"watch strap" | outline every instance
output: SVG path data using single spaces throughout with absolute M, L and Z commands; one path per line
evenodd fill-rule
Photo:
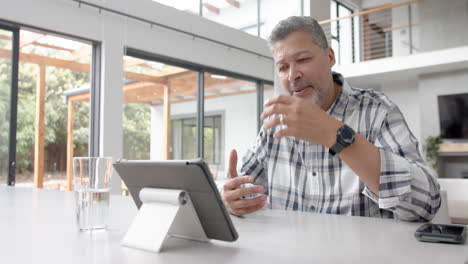
M 345 147 L 344 145 L 337 142 L 338 143 L 336 143 L 329 149 L 329 153 L 333 155 L 333 156 L 342 151 Z
M 345 124 L 338 129 L 336 137 L 336 143 L 329 149 L 329 153 L 334 156 L 338 153 L 339 153 L 345 148 L 351 145 L 354 141 L 355 139 L 353 134 L 352 141 L 350 142 L 345 142 L 347 141 L 341 138 L 342 137 L 341 133 L 345 130 L 351 131 L 354 135 L 355 133 L 355 131 L 351 128 Z

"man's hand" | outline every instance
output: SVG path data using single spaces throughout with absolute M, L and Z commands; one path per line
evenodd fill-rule
M 253 212 L 260 209 L 265 205 L 266 195 L 262 194 L 253 198 L 244 198 L 244 197 L 265 192 L 263 186 L 257 185 L 249 187 L 242 187 L 242 184 L 253 183 L 254 178 L 250 176 L 244 176 L 238 177 L 236 168 L 237 166 L 237 151 L 231 150 L 228 174 L 228 180 L 224 185 L 224 189 L 222 193 L 222 198 L 226 207 L 231 214 L 239 216 Z
M 277 138 L 285 136 L 289 136 L 323 145 L 329 148 L 335 145 L 337 129 L 344 124 L 328 114 L 318 105 L 298 97 L 281 95 L 269 100 L 265 105 L 265 109 L 261 116 L 262 121 L 273 114 L 283 115 L 283 123 L 286 127 L 276 132 L 273 136 Z M 379 149 L 358 133 L 356 133 L 356 139 L 354 143 L 339 154 L 339 158 L 345 162 L 361 179 L 371 190 L 374 194 L 378 195 L 380 187 L 380 154 Z M 263 126 L 268 129 L 281 124 L 280 117 L 278 116 L 267 121 Z
M 323 145 L 329 148 L 336 142 L 336 133 L 338 129 L 343 123 L 329 115 L 318 105 L 298 97 L 281 95 L 268 100 L 260 119 L 264 120 L 268 117 L 275 114 L 280 116 L 271 119 L 263 125 L 267 129 L 279 125 L 285 125 L 286 127 L 278 131 L 274 135 L 275 139 L 285 136 L 289 136 Z M 281 115 L 283 116 L 282 124 L 280 119 Z

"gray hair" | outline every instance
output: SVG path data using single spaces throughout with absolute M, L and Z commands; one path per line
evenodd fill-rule
M 314 18 L 305 16 L 292 16 L 279 22 L 272 31 L 270 36 L 268 39 L 268 43 L 271 49 L 276 42 L 283 40 L 290 34 L 294 32 L 304 32 L 309 33 L 316 45 L 320 47 L 322 50 L 326 50 L 329 46 L 324 32 L 322 28 L 318 22 Z

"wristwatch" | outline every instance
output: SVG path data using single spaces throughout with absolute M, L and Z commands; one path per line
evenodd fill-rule
M 347 125 L 343 125 L 338 129 L 336 137 L 336 143 L 329 149 L 329 153 L 333 155 L 333 156 L 339 153 L 344 149 L 352 144 L 355 140 L 355 131 Z

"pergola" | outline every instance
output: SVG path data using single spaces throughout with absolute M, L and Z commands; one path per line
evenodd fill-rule
M 136 58 L 126 57 L 124 61 L 123 91 L 125 103 L 143 103 L 153 105 L 162 105 L 164 109 L 164 158 L 169 159 L 170 137 L 170 104 L 196 100 L 197 82 L 197 73 L 189 70 L 168 65 L 153 65 L 148 61 Z M 20 51 L 19 61 L 38 65 L 39 69 L 37 77 L 35 130 L 34 165 L 34 187 L 43 188 L 44 170 L 44 134 L 46 79 L 46 67 L 51 66 L 82 72 L 90 73 L 90 64 L 80 62 L 80 59 L 91 54 L 91 45 L 83 44 L 75 49 L 56 44 L 40 41 L 50 35 L 21 30 L 20 48 L 32 45 L 60 51 L 66 51 L 67 55 L 59 58 L 54 58 Z M 213 75 L 205 73 L 205 98 L 212 98 L 224 96 L 255 92 L 255 86 L 249 85 L 244 81 L 222 76 Z M 89 89 L 82 89 L 66 95 L 68 107 L 67 130 L 67 190 L 73 190 L 72 173 L 74 104 L 76 103 L 90 100 L 90 94 Z M 6 49 L 0 49 L 0 58 L 11 58 L 11 51 Z M 144 74 L 128 70 L 138 67 L 146 69 Z M 8 36 L 0 35 L 1 39 L 8 39 Z

